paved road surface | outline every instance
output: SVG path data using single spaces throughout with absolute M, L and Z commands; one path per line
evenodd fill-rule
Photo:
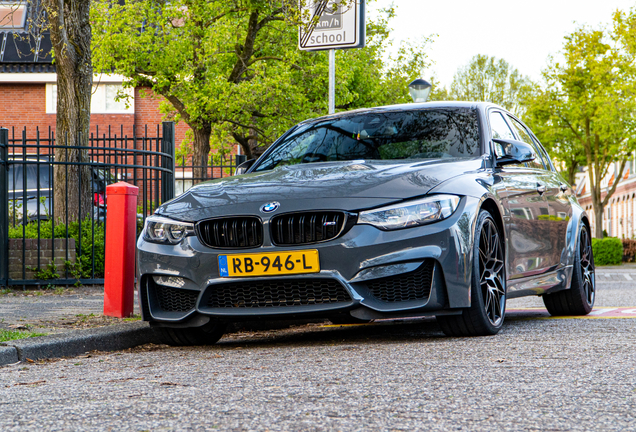
M 330 327 L 312 325 L 290 330 L 234 334 L 214 346 L 189 348 L 147 347 L 120 353 L 100 354 L 39 364 L 18 365 L 0 368 L 0 430 L 236 430 L 525 430 L 636 430 L 636 319 L 533 319 L 533 313 L 520 311 L 511 314 L 499 336 L 484 338 L 445 338 L 433 321 L 394 322 L 368 326 Z M 598 306 L 636 307 L 636 281 L 598 279 Z M 534 299 L 520 299 L 509 302 L 509 308 L 533 308 L 542 305 Z

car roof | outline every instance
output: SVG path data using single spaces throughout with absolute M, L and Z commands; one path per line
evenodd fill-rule
M 436 108 L 472 108 L 484 112 L 489 108 L 497 108 L 506 111 L 505 109 L 495 104 L 488 102 L 462 101 L 431 101 L 433 102 L 399 104 L 351 110 L 311 119 L 307 120 L 301 123 L 311 123 L 317 121 L 322 121 L 328 119 L 336 119 L 340 117 L 346 117 L 353 114 L 360 115 L 358 114 L 385 112 L 395 112 Z

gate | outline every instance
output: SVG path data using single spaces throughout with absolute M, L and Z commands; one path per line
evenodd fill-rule
M 139 187 L 137 227 L 139 232 L 145 219 L 162 203 L 175 196 L 175 128 L 173 122 L 165 122 L 151 135 L 146 127 L 143 134 L 138 136 L 133 129 L 133 137 L 114 133 L 109 128 L 107 132 L 91 134 L 88 147 L 70 145 L 68 140 L 61 140 L 49 130 L 47 136 L 42 138 L 38 129 L 35 138 L 28 138 L 25 128 L 17 138 L 14 130 L 10 135 L 9 129 L 0 129 L 0 286 L 37 285 L 102 284 L 104 275 L 104 244 L 107 210 L 105 199 L 105 189 L 108 184 L 124 181 Z M 53 169 L 67 169 L 79 165 L 90 167 L 92 209 L 89 215 L 80 215 L 78 222 L 63 220 L 55 216 L 55 189 Z M 56 161 L 54 157 L 55 150 L 69 151 L 88 150 L 89 161 L 84 163 Z M 80 185 L 68 184 L 68 179 L 62 188 L 67 197 L 82 190 Z

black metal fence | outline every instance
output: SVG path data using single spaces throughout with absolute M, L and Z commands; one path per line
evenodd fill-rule
M 180 193 L 199 181 L 232 175 L 240 158 L 227 157 L 226 163 L 200 170 L 201 176 L 193 177 L 196 166 L 180 166 L 175 170 L 175 130 L 173 122 L 165 122 L 151 131 L 147 126 L 140 135 L 133 129 L 132 137 L 124 134 L 121 126 L 117 134 L 110 128 L 106 131 L 97 131 L 90 136 L 88 147 L 72 145 L 73 141 L 57 137 L 50 131 L 43 137 L 38 129 L 34 136 L 29 136 L 26 129 L 20 131 L 0 129 L 0 286 L 95 284 L 103 284 L 107 207 L 105 196 L 106 186 L 121 180 L 139 187 L 137 218 L 138 229 L 142 227 L 145 219 L 162 203 L 174 197 L 176 183 Z M 89 166 L 91 178 L 91 211 L 73 221 L 55 214 L 55 190 L 60 189 L 67 198 L 75 194 L 81 194 L 81 185 L 69 184 L 68 180 L 61 188 L 55 182 L 54 169 L 63 169 L 67 171 L 74 165 Z M 90 157 L 88 162 L 65 162 L 55 159 L 55 151 L 67 153 L 85 149 Z

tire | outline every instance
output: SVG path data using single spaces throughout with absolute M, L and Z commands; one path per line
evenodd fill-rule
M 220 323 L 208 324 L 202 327 L 184 328 L 154 327 L 155 332 L 161 342 L 168 345 L 175 346 L 211 345 L 217 342 L 223 335 L 225 331 L 225 325 Z
M 591 311 L 594 305 L 595 297 L 595 268 L 589 228 L 583 223 L 578 235 L 575 261 L 572 272 L 570 289 L 561 291 L 551 294 L 546 294 L 542 296 L 546 308 L 551 315 L 586 315 Z
M 436 316 L 436 319 L 444 333 L 448 336 L 485 336 L 497 334 L 504 323 L 507 290 L 506 283 L 505 257 L 502 237 L 493 218 L 488 211 L 483 210 L 478 214 L 473 249 L 473 265 L 471 281 L 471 305 L 459 315 Z

